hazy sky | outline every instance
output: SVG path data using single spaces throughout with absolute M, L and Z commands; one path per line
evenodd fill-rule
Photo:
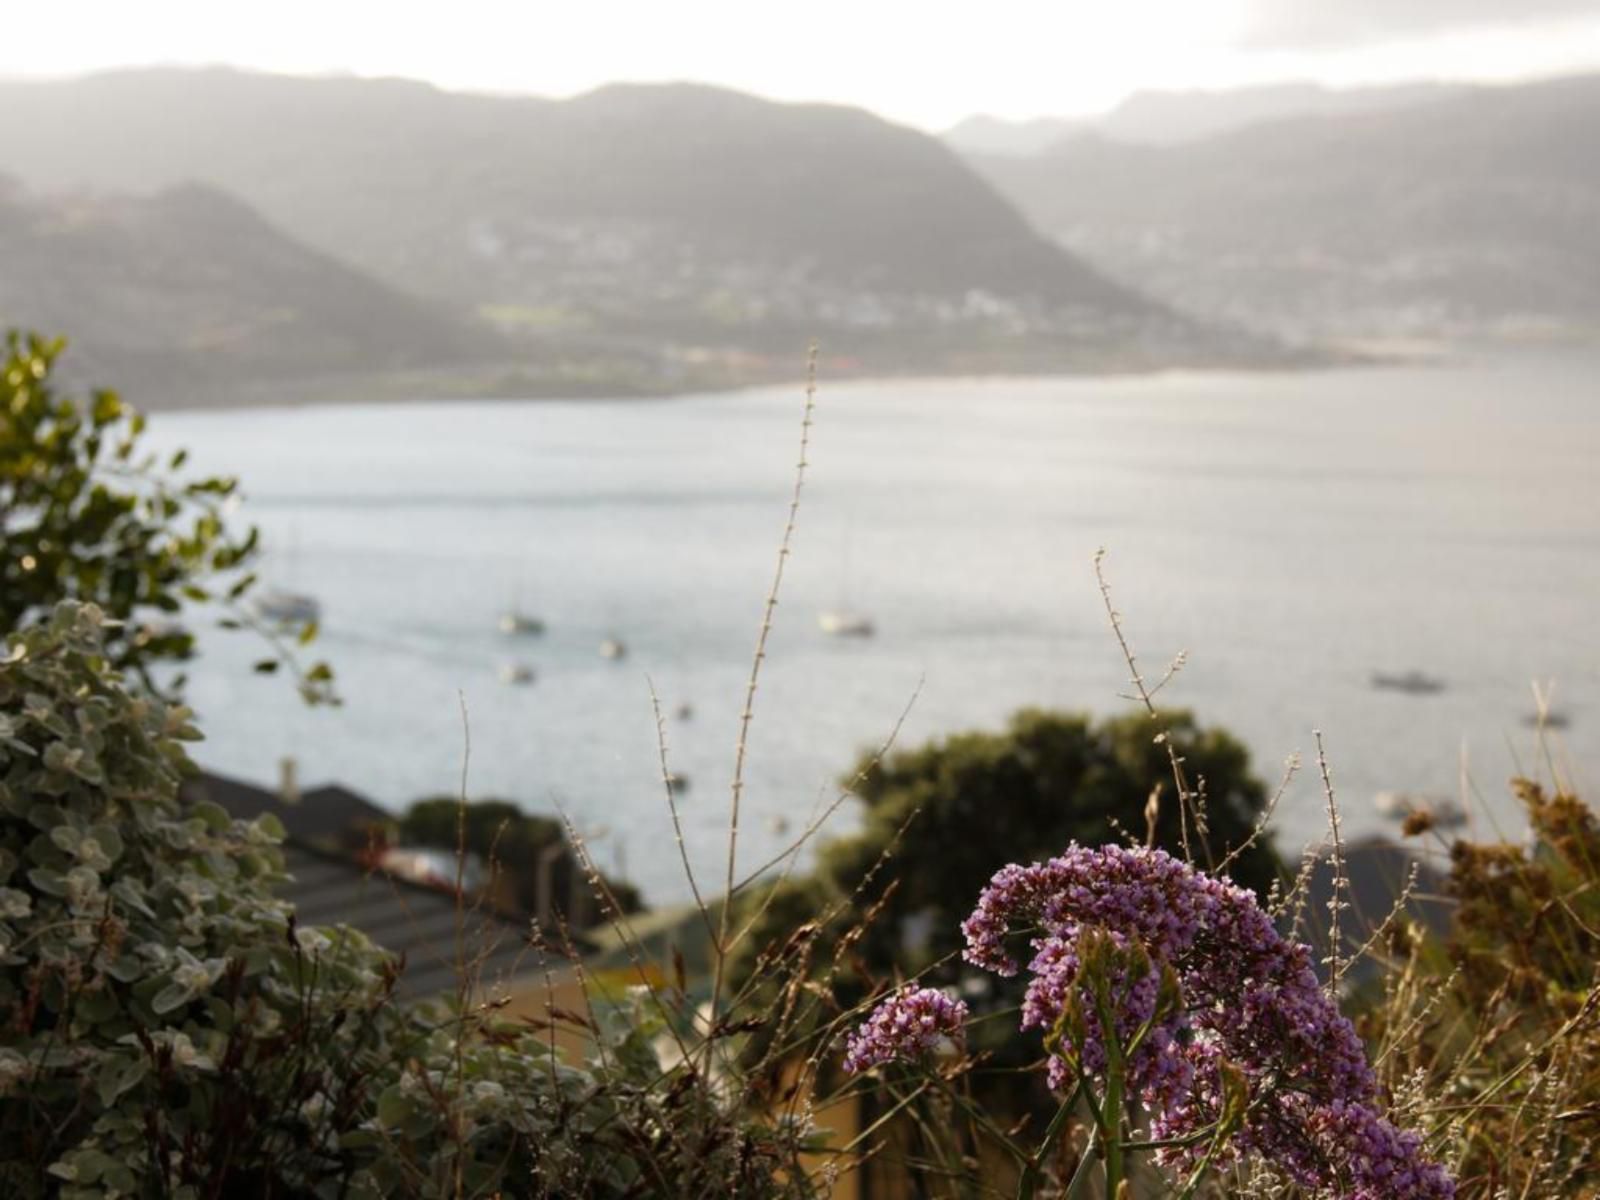
M 1224 87 L 1298 77 L 1342 85 L 1421 78 L 1509 79 L 1600 67 L 1600 0 L 782 0 L 273 0 L 50 0 L 17 6 L 0 24 L 0 75 L 64 75 L 130 64 L 219 63 L 298 73 L 345 72 L 422 78 L 453 88 L 565 95 L 615 80 L 696 79 L 788 99 L 822 99 L 863 105 L 893 118 L 937 130 L 974 111 L 1016 117 L 1099 111 L 1137 88 Z

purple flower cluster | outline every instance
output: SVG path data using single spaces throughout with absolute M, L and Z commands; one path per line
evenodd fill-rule
M 1097 957 L 1102 997 L 1109 997 L 1119 1045 L 1126 1048 L 1137 1030 L 1146 1032 L 1126 1063 L 1126 1079 L 1152 1113 L 1152 1134 L 1157 1140 L 1182 1139 L 1211 1128 L 1226 1111 L 1223 1065 L 1244 1078 L 1248 1100 L 1232 1147 L 1264 1154 L 1304 1186 L 1336 1189 L 1336 1194 L 1404 1200 L 1443 1200 L 1455 1193 L 1447 1173 L 1423 1159 L 1419 1140 L 1384 1121 L 1373 1106 L 1376 1084 L 1355 1029 L 1320 988 L 1306 946 L 1284 940 L 1248 891 L 1200 872 L 1160 850 L 1073 847 L 1044 864 L 1007 866 L 995 875 L 963 927 L 968 962 L 1009 977 L 1022 967 L 1007 946 L 1008 935 L 1026 930 L 1033 953 L 1021 1027 L 1054 1030 L 1072 1004 L 1078 1033 L 1051 1062 L 1051 1086 L 1065 1087 L 1080 1070 L 1100 1078 L 1108 1062 L 1104 1034 L 1083 968 L 1088 939 L 1109 939 L 1113 950 Z M 1181 1000 L 1158 1011 L 1157 995 L 1163 968 L 1172 971 Z M 1165 1152 L 1170 1161 L 1195 1160 L 1204 1150 L 1203 1143 Z
M 1340 1192 L 1351 1200 L 1389 1200 L 1393 1197 L 1445 1197 L 1454 1195 L 1454 1185 L 1445 1169 L 1424 1159 L 1420 1139 L 1415 1133 L 1398 1130 L 1378 1116 L 1370 1106 L 1336 1101 L 1316 1111 L 1312 1124 L 1326 1157 L 1343 1159 L 1349 1174 L 1348 1189 Z
M 854 1074 L 891 1061 L 917 1057 L 931 1049 L 945 1036 L 958 1042 L 963 1038 L 963 1025 L 968 1013 L 966 1004 L 936 989 L 907 985 L 883 1001 L 847 1041 L 844 1069 Z

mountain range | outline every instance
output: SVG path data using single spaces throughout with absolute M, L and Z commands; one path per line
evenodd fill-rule
M 1600 328 L 1600 75 L 1449 92 L 1413 103 L 1335 114 L 1268 119 L 1207 137 L 1161 145 L 1137 145 L 1089 134 L 1055 142 L 1038 154 L 969 155 L 970 161 L 1041 229 L 1129 285 L 1202 318 L 1235 321 L 1285 337 L 1360 346 L 1508 339 L 1594 338 Z
M 0 86 L 0 322 L 71 334 L 77 367 L 95 381 L 127 384 L 144 403 L 410 395 L 566 395 L 652 393 L 791 378 L 816 337 L 829 373 L 1117 370 L 1180 365 L 1277 365 L 1490 338 L 1591 338 L 1600 328 L 1600 75 L 1493 88 L 1432 84 L 1341 92 L 1305 86 L 1137 95 L 1089 130 L 1039 127 L 995 154 L 952 134 L 944 141 L 846 106 L 777 103 L 700 85 L 615 85 L 569 100 L 460 94 L 405 80 L 311 79 L 215 70 L 157 69 Z
M 699 85 L 612 86 L 568 101 L 456 94 L 404 80 L 306 79 L 218 70 L 160 70 L 0 85 L 0 166 L 30 190 L 10 200 L 21 244 L 0 297 L 0 320 L 61 327 L 108 364 L 121 356 L 143 380 L 202 369 L 184 358 L 200 344 L 206 379 L 253 382 L 263 372 L 335 378 L 355 370 L 420 371 L 430 386 L 515 394 L 656 390 L 791 375 L 813 336 L 843 371 L 1125 368 L 1179 363 L 1280 361 L 1268 342 L 1186 318 L 1112 280 L 1036 230 L 993 187 L 941 141 L 849 107 L 781 104 Z M 101 292 L 90 256 L 53 278 L 52 253 L 90 255 L 89 242 L 48 232 L 54 215 L 95 222 L 116 286 Z M 138 287 L 170 298 L 124 322 Z M 202 212 L 184 263 L 181 230 L 189 207 Z M 315 352 L 285 331 L 316 329 Z M 284 269 L 259 270 L 277 243 Z M 242 234 L 210 236 L 232 221 Z
M 1264 122 L 1311 116 L 1327 117 L 1399 109 L 1428 101 L 1463 95 L 1475 89 L 1470 85 L 1429 82 L 1354 88 L 1333 88 L 1304 81 L 1220 90 L 1136 91 L 1103 115 L 1080 118 L 1039 118 L 1014 122 L 981 114 L 965 119 L 942 134 L 946 142 L 965 154 L 1030 155 L 1046 152 L 1065 140 L 1093 134 L 1115 142 L 1157 146 L 1195 141 Z

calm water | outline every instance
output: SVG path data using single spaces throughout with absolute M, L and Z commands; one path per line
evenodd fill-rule
M 1191 662 L 1166 696 L 1243 735 L 1267 776 L 1323 729 L 1351 831 L 1377 829 L 1370 798 L 1381 788 L 1456 794 L 1465 774 L 1503 816 L 1503 780 L 1536 764 L 1529 681 L 1552 678 L 1572 724 L 1555 749 L 1583 769 L 1600 753 L 1600 358 L 1296 375 L 1178 375 L 1136 379 L 826 383 L 820 396 L 810 478 L 753 728 L 741 864 L 752 867 L 780 845 L 779 820 L 801 823 L 859 751 L 884 737 L 922 680 L 902 740 L 998 723 L 1023 704 L 1117 711 L 1126 673 L 1101 611 L 1090 558 L 1102 544 L 1131 637 L 1149 669 L 1186 648 Z M 786 509 L 801 409 L 798 388 L 653 402 L 461 403 L 161 415 L 154 436 L 190 447 L 199 466 L 239 473 L 273 553 L 266 573 L 323 601 L 324 639 L 347 703 L 341 711 L 306 711 L 283 682 L 248 673 L 261 648 L 247 635 L 212 633 L 191 690 L 209 736 L 198 756 L 212 768 L 270 782 L 283 754 L 298 758 L 304 782 L 338 779 L 389 805 L 456 788 L 463 768 L 462 696 L 471 725 L 470 791 L 566 811 L 597 835 L 597 857 L 625 869 L 658 902 L 685 895 L 659 782 L 647 674 L 669 708 L 692 703 L 693 719 L 668 723 L 673 766 L 691 780 L 682 805 L 696 858 L 717 878 L 742 687 Z M 1309 769 L 1285 801 L 1279 828 L 1286 843 L 1315 835 L 1321 818 L 1320 789 Z M 1420 698 L 1371 690 L 1369 672 L 1413 668 L 1446 678 L 1448 690 Z M 817 611 L 841 606 L 871 614 L 880 630 L 872 641 L 831 640 L 817 629 Z M 495 624 L 513 598 L 550 625 L 542 640 L 505 639 Z M 539 672 L 532 687 L 502 685 L 499 668 L 520 657 Z M 623 638 L 632 653 L 615 663 L 596 652 L 605 637 Z

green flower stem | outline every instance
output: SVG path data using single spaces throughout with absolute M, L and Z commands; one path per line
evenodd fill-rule
M 1016 1200 L 1032 1200 L 1042 1173 L 1042 1168 L 1050 1150 L 1065 1128 L 1072 1112 L 1085 1086 L 1081 1083 L 1058 1109 L 1051 1121 L 1038 1148 L 1028 1160 L 1019 1182 Z

